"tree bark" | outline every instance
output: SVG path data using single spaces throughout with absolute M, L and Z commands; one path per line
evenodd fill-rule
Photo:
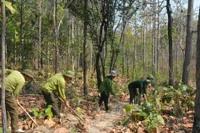
M 42 63 L 41 50 L 42 52 L 41 47 L 41 35 L 42 21 L 42 0 L 40 0 L 38 1 L 39 7 L 39 14 L 40 12 L 39 21 L 38 36 L 38 70 L 39 72 L 42 68 Z
M 187 85 L 188 83 L 189 78 L 190 66 L 191 54 L 192 50 L 191 52 L 192 48 L 192 22 L 193 18 L 192 20 L 193 14 L 193 6 L 194 0 L 189 0 L 188 2 L 188 6 L 187 21 L 187 30 L 186 41 L 185 56 L 183 67 L 182 80 L 183 83 Z
M 24 5 L 23 0 L 21 2 L 20 18 L 20 22 L 21 20 L 20 25 L 20 39 L 21 51 L 22 65 L 22 71 L 26 66 L 25 67 L 25 62 L 24 59 L 25 61 L 24 56 L 24 45 L 22 39 L 23 41 L 23 3 Z
M 172 86 L 174 85 L 174 80 L 173 71 L 174 73 L 173 64 L 173 50 L 172 35 L 172 19 L 171 14 L 172 12 L 171 7 L 170 0 L 167 0 L 167 4 L 166 8 L 167 6 L 168 21 L 168 31 L 169 47 L 169 85 Z
M 156 68 L 155 70 L 156 62 L 156 0 L 153 0 L 153 14 L 152 18 L 153 16 L 152 20 L 153 18 L 152 22 L 153 20 L 153 24 L 152 39 L 152 72 L 153 76 L 155 76 L 155 72 Z
M 104 78 L 105 76 L 105 68 L 103 50 L 105 43 L 107 39 L 108 22 L 109 6 L 108 8 L 109 4 L 109 2 L 110 1 L 106 0 L 102 2 L 102 9 L 101 13 L 102 17 L 102 21 L 101 23 L 99 36 L 98 41 L 98 51 L 96 55 L 96 61 L 95 65 L 97 76 L 97 81 L 98 87 L 100 86 L 101 82 L 101 76 L 102 74 Z M 101 66 L 100 64 L 101 62 Z
M 53 14 L 54 28 L 54 37 L 55 51 L 55 73 L 58 73 L 59 71 L 59 54 L 58 39 L 58 35 L 57 20 L 57 0 L 53 0 Z
M 5 9 L 5 5 L 2 3 L 1 2 L 2 7 L 1 5 L 2 9 L 2 35 L 1 33 L 2 37 L 2 95 L 1 93 L 2 97 L 1 101 L 2 109 L 2 119 L 3 129 L 3 133 L 7 133 L 7 120 L 6 115 L 5 100 L 5 85 L 6 87 L 5 82 L 5 45 L 6 29 L 6 18 Z
M 84 19 L 84 34 L 83 32 L 84 36 L 83 49 L 83 58 L 84 56 L 83 61 L 83 73 L 84 87 L 84 95 L 86 96 L 88 95 L 87 82 L 87 56 L 86 52 L 87 46 L 87 23 L 88 17 L 87 10 L 88 0 L 84 0 L 84 16 L 85 14 Z
M 198 30 L 197 34 L 197 38 L 196 53 L 196 86 L 197 84 L 196 88 L 196 92 L 195 107 L 195 112 L 194 116 L 193 129 L 192 133 L 199 133 L 200 131 L 200 126 L 199 128 L 200 122 L 200 7 L 199 10 L 198 22 L 198 26 L 197 30 Z

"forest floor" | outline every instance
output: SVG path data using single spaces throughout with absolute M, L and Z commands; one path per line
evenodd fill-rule
M 165 112 L 161 114 L 165 121 L 165 125 L 159 125 L 154 131 L 148 132 L 143 121 L 134 121 L 133 117 L 130 122 L 123 126 L 121 124 L 124 119 L 127 115 L 126 111 L 125 111 L 124 107 L 128 104 L 129 94 L 122 93 L 119 98 L 119 102 L 115 101 L 112 96 L 110 97 L 109 106 L 112 110 L 109 112 L 105 112 L 103 106 L 99 111 L 97 108 L 98 95 L 94 88 L 91 88 L 87 98 L 80 96 L 80 89 L 77 91 L 69 90 L 70 95 L 68 95 L 69 100 L 71 109 L 62 109 L 62 122 L 63 123 L 59 124 L 57 119 L 47 119 L 36 117 L 33 112 L 33 108 L 39 108 L 38 112 L 43 112 L 44 108 L 45 102 L 42 95 L 36 94 L 31 94 L 24 91 L 19 98 L 19 100 L 22 106 L 26 111 L 19 107 L 19 126 L 27 132 L 25 133 L 191 133 L 192 131 L 193 120 L 194 114 L 194 110 L 187 110 L 184 116 L 176 117 L 168 112 Z M 26 112 L 28 112 L 31 117 L 37 122 L 37 126 L 30 118 Z
M 31 121 L 26 113 L 19 106 L 19 112 L 20 124 L 22 128 L 26 130 L 26 133 L 131 133 L 135 132 L 140 133 L 147 133 L 143 124 L 139 122 L 138 123 L 132 122 L 122 127 L 120 124 L 126 115 L 125 111 L 124 111 L 123 107 L 126 103 L 121 102 L 117 103 L 115 101 L 111 101 L 109 105 L 112 107 L 111 112 L 106 112 L 102 109 L 98 111 L 96 105 L 92 105 L 87 103 L 80 105 L 83 111 L 81 116 L 76 116 L 72 111 L 68 110 L 63 114 L 62 119 L 62 124 L 58 124 L 57 122 L 53 120 L 35 119 L 38 124 L 37 126 Z M 166 122 L 165 126 L 158 127 L 155 133 L 191 133 L 192 129 L 193 119 L 193 111 L 188 111 L 186 116 L 181 118 L 177 118 L 173 116 L 162 115 Z M 29 96 L 21 96 L 19 99 L 21 104 L 32 117 L 34 117 L 31 108 L 43 106 L 44 101 L 42 96 L 27 95 Z M 75 112 L 76 111 L 76 107 L 71 106 Z

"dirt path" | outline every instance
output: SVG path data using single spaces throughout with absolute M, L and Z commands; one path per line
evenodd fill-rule
M 114 128 L 117 126 L 119 126 L 119 124 L 122 120 L 123 119 L 125 114 L 122 109 L 125 103 L 120 103 L 110 102 L 110 104 L 109 104 L 112 108 L 110 112 L 106 112 L 102 109 L 98 111 L 97 111 L 95 107 L 91 110 L 91 109 L 86 111 L 91 113 L 84 114 L 80 117 L 84 120 L 84 122 L 79 120 L 77 116 L 72 113 L 66 112 L 68 113 L 63 113 L 63 117 L 62 119 L 63 121 L 61 125 L 59 125 L 59 127 L 48 128 L 48 126 L 44 124 L 39 125 L 35 128 L 25 132 L 30 133 L 75 133 L 110 133 L 114 132 Z
M 123 118 L 125 114 L 124 114 L 122 109 L 123 105 L 121 103 L 120 105 L 115 103 L 110 103 L 110 105 L 112 108 L 113 109 L 109 112 L 105 112 L 104 110 L 95 111 L 95 108 L 93 112 L 91 112 L 91 115 L 87 116 L 83 116 L 83 117 L 85 120 L 84 125 L 83 123 L 84 128 L 85 129 L 80 132 L 84 133 L 82 132 L 89 133 L 107 133 L 111 132 L 116 125 L 120 125 L 119 124 Z M 71 125 L 73 123 L 77 120 L 74 119 L 78 119 L 73 115 L 69 115 L 68 113 L 67 117 L 68 121 L 68 125 Z M 71 121 L 71 124 L 70 123 Z
M 121 121 L 123 114 L 119 112 L 115 112 L 113 111 L 109 113 L 108 113 L 104 111 L 99 111 L 98 115 L 94 118 L 95 119 L 90 120 L 88 127 L 86 128 L 86 132 L 89 133 L 107 133 L 112 131 L 113 127 L 119 124 L 119 121 Z

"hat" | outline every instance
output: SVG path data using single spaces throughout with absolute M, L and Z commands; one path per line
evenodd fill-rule
M 111 70 L 111 72 L 106 76 L 117 76 L 117 72 L 115 70 Z
M 33 71 L 32 71 L 29 69 L 25 69 L 25 70 L 21 72 L 21 73 L 26 75 L 31 78 L 34 78 L 34 74 Z
M 75 77 L 75 73 L 74 72 L 69 70 L 70 71 L 68 71 L 64 74 L 62 74 L 66 77 L 74 78 Z
M 151 85 L 151 81 L 147 79 L 146 81 L 145 79 L 146 85 L 152 86 Z
M 150 75 L 147 76 L 147 79 L 154 79 L 154 76 L 150 74 Z

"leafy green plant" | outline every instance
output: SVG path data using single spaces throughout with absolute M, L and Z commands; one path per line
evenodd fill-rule
M 136 122 L 141 121 L 143 121 L 146 127 L 146 130 L 150 132 L 153 132 L 154 129 L 158 127 L 162 124 L 163 125 L 165 124 L 164 120 L 160 114 L 160 113 L 162 109 L 159 97 L 155 99 L 155 96 L 151 96 L 150 98 L 149 96 L 149 101 L 146 101 L 140 105 L 136 104 L 133 105 L 133 106 L 130 104 L 126 105 L 125 108 L 127 115 L 122 121 L 121 125 L 124 126 L 130 122 L 132 120 Z M 131 111 L 131 115 L 130 113 Z
M 70 132 L 71 133 L 77 133 L 78 129 L 79 128 L 73 127 Z
M 83 115 L 82 114 L 82 109 L 80 107 L 76 107 L 78 108 L 76 109 L 79 116 Z
M 48 106 L 45 110 L 41 111 L 40 109 L 36 107 L 32 108 L 33 113 L 36 118 L 41 119 L 39 118 L 44 118 L 46 115 L 48 118 L 52 118 L 53 116 L 53 114 L 51 110 L 52 106 L 53 105 L 48 105 Z
M 124 105 L 126 106 L 124 107 L 127 114 L 128 113 L 132 112 L 132 105 L 130 104 L 126 104 L 128 105 Z
M 32 108 L 34 116 L 39 119 L 42 118 L 43 118 L 44 113 L 42 112 L 40 112 L 39 108 L 35 107 L 33 108 Z
M 131 119 L 131 117 L 129 116 L 125 116 L 127 117 L 123 118 L 121 125 L 121 126 L 125 126 Z
M 154 129 L 158 127 L 159 127 L 160 124 L 165 125 L 165 122 L 161 115 L 160 115 L 156 113 L 151 113 L 150 111 L 150 115 L 144 120 L 145 124 L 146 128 L 147 126 L 147 131 L 152 132 L 153 132 Z
M 53 105 L 48 105 L 48 106 L 45 110 L 45 114 L 49 117 L 47 118 L 52 118 L 53 116 L 53 114 L 51 110 L 52 106 Z
M 170 103 L 173 108 L 173 114 L 176 116 L 183 116 L 188 109 L 194 108 L 194 96 L 193 98 L 194 93 L 194 89 L 185 85 L 180 82 L 174 87 L 170 86 L 168 89 L 167 87 L 163 88 L 162 93 L 161 91 L 162 95 L 161 100 L 163 103 L 168 103 L 166 104 L 170 105 Z

